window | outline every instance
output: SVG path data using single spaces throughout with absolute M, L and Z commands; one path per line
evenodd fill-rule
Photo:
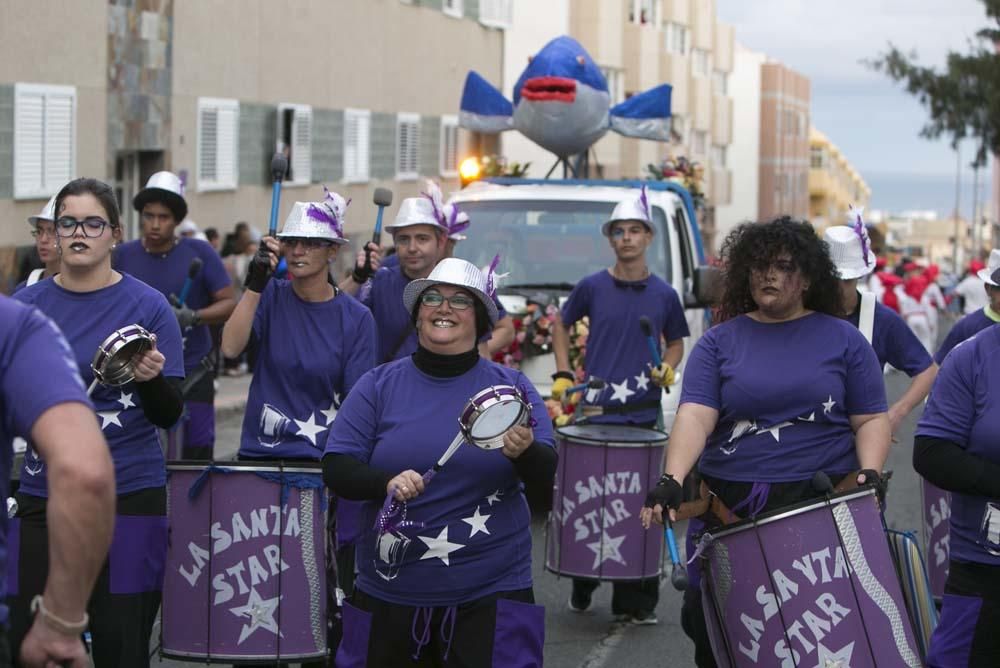
M 728 73 L 717 70 L 713 72 L 713 85 L 714 91 L 717 95 L 726 96 L 728 95 Z
M 705 156 L 707 151 L 707 144 L 708 140 L 706 131 L 696 130 L 692 132 L 692 154 L 699 156 Z
M 354 183 L 365 182 L 369 181 L 370 159 L 370 133 L 371 115 L 369 110 L 347 109 L 344 112 L 344 156 L 343 179 L 346 183 Z
M 441 117 L 440 136 L 440 176 L 455 177 L 458 173 L 459 151 L 458 153 L 459 124 L 457 116 L 451 115 Z
M 695 77 L 707 77 L 709 74 L 710 66 L 709 59 L 709 52 L 703 49 L 692 49 L 692 71 Z
M 502 29 L 506 29 L 511 27 L 513 20 L 513 15 L 512 0 L 480 0 L 479 5 L 479 22 L 485 26 Z
M 724 169 L 727 165 L 727 146 L 713 145 L 711 149 L 711 162 L 713 167 L 717 169 Z
M 442 5 L 443 12 L 448 15 L 453 17 L 460 18 L 463 16 L 463 0 L 443 0 Z
M 43 198 L 51 196 L 76 175 L 75 125 L 76 87 L 28 84 L 15 84 L 14 109 L 14 198 Z
M 632 0 L 630 6 L 630 21 L 642 25 L 655 25 L 656 21 L 655 10 L 656 0 Z
M 600 68 L 607 82 L 609 92 L 610 104 L 615 105 L 621 103 L 626 99 L 624 91 L 624 73 L 623 69 L 606 66 L 601 66 Z
M 686 55 L 688 51 L 688 28 L 682 24 L 668 21 L 665 25 L 665 48 L 667 52 L 680 55 Z
M 816 169 L 821 169 L 825 167 L 824 151 L 822 147 L 818 146 L 813 146 L 810 150 L 811 155 L 810 158 L 810 167 Z
M 396 136 L 396 180 L 415 180 L 418 176 L 419 127 L 420 123 L 419 114 L 401 113 L 397 115 Z
M 278 111 L 278 151 L 287 151 L 289 165 L 285 180 L 295 184 L 307 184 L 311 182 L 311 132 L 312 108 L 304 105 L 280 104 Z
M 238 101 L 229 99 L 199 98 L 198 103 L 197 156 L 198 191 L 228 189 L 235 189 L 237 185 L 238 165 L 238 136 L 239 106 Z
M 688 135 L 687 118 L 681 115 L 676 115 L 671 117 L 671 132 L 675 137 L 676 142 L 682 144 L 688 143 L 687 142 Z

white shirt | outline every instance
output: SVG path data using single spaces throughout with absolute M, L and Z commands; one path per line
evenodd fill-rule
M 982 309 L 989 303 L 988 297 L 984 288 L 984 282 L 975 275 L 970 274 L 957 285 L 954 292 L 965 299 L 964 308 L 964 313 L 969 314 Z

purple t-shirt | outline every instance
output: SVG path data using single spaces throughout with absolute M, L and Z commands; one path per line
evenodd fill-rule
M 48 409 L 61 403 L 78 402 L 90 406 L 71 348 L 55 324 L 40 311 L 0 295 L 0 498 L 5 499 L 9 492 L 10 471 L 12 462 L 12 442 L 15 437 L 30 440 L 30 432 L 38 418 Z M 0 514 L 0 602 L 6 594 L 7 538 L 8 521 L 7 512 Z M 7 624 L 8 608 L 0 603 L 0 624 Z
M 879 302 L 875 303 L 872 344 L 881 367 L 888 363 L 912 377 L 926 370 L 933 361 L 926 349 L 899 314 Z M 860 311 L 860 302 L 858 308 L 846 319 L 856 327 L 859 325 Z
M 973 336 L 980 331 L 998 323 L 986 315 L 985 309 L 981 308 L 961 318 L 952 328 L 933 357 L 940 366 L 950 351 L 963 341 Z
M 115 268 L 129 274 L 153 287 L 165 296 L 180 295 L 192 262 L 196 258 L 201 258 L 203 265 L 192 281 L 186 302 L 187 306 L 195 311 L 213 304 L 215 293 L 231 285 L 231 280 L 219 256 L 206 241 L 183 237 L 178 239 L 173 249 L 164 254 L 146 252 L 139 239 L 125 243 L 116 250 L 114 257 Z M 184 368 L 189 372 L 212 350 L 212 340 L 208 325 L 199 325 L 184 332 Z
M 584 278 L 576 284 L 561 312 L 563 324 L 568 326 L 589 315 L 589 333 L 587 337 L 585 366 L 588 375 L 603 379 L 607 384 L 604 390 L 589 390 L 584 398 L 586 403 L 614 407 L 660 401 L 662 390 L 651 382 L 649 372 L 653 361 L 649 347 L 640 325 L 640 316 L 649 316 L 654 332 L 661 333 L 667 342 L 689 337 L 689 330 L 682 305 L 676 291 L 658 276 L 652 275 L 641 281 L 629 282 L 617 280 L 605 269 Z M 622 414 L 606 415 L 589 418 L 590 422 L 643 424 L 655 421 L 659 412 L 657 407 L 652 406 Z
M 1000 326 L 994 324 L 956 346 L 947 356 L 936 379 L 915 435 L 945 439 L 956 444 L 974 455 L 1000 464 L 1000 332 Z M 1000 566 L 1000 500 L 953 492 L 950 522 L 951 556 L 959 560 Z
M 153 288 L 127 274 L 122 274 L 121 280 L 110 286 L 92 292 L 82 293 L 68 291 L 57 285 L 51 277 L 19 292 L 15 299 L 34 305 L 55 321 L 71 345 L 80 376 L 88 386 L 94 378 L 90 365 L 99 346 L 113 331 L 136 323 L 157 336 L 157 348 L 165 357 L 163 376 L 180 378 L 184 377 L 181 335 L 177 321 L 165 298 Z M 115 465 L 116 490 L 118 495 L 165 485 L 165 466 L 157 429 L 143 414 L 141 399 L 133 381 L 121 387 L 108 387 L 98 383 L 91 397 Z M 26 493 L 43 497 L 47 496 L 46 470 L 42 459 L 29 447 L 26 452 L 19 488 Z
M 860 332 L 847 321 L 820 313 L 812 313 L 799 319 L 780 323 L 760 323 L 744 314 L 711 328 L 698 342 L 686 363 L 681 400 L 719 410 L 717 425 L 708 440 L 698 468 L 702 473 L 727 480 L 750 482 L 786 482 L 808 480 L 819 470 L 834 475 L 859 468 L 849 416 L 885 412 L 887 407 L 882 370 L 874 351 Z
M 239 454 L 244 457 L 275 459 L 321 459 L 327 430 L 333 422 L 342 401 L 360 377 L 375 366 L 374 351 L 375 329 L 372 314 L 352 297 L 344 293 L 324 302 L 306 302 L 296 295 L 289 280 L 272 279 L 268 282 L 254 316 L 253 331 L 260 343 L 258 357 L 249 392 L 243 423 Z
M 357 546 L 358 586 L 372 596 L 398 604 L 429 606 L 455 605 L 501 591 L 531 587 L 531 553 L 530 516 L 513 463 L 498 450 L 487 451 L 464 443 L 426 488 L 424 493 L 407 504 L 407 519 L 424 525 L 403 530 L 403 535 L 386 534 L 377 548 L 378 533 L 372 526 L 382 501 L 364 503 L 364 534 Z M 409 357 L 378 367 L 362 377 L 345 401 L 328 438 L 325 452 L 349 455 L 382 471 L 394 474 L 409 469 L 422 473 L 434 465 L 458 433 L 457 421 L 469 399 L 491 385 L 503 384 L 524 388 L 537 422 L 533 429 L 535 442 L 552 447 L 553 433 L 544 404 L 530 382 L 518 372 L 482 359 L 469 371 L 455 378 L 438 378 L 423 374 Z

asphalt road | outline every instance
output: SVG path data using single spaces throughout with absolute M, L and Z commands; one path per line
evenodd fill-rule
M 681 595 L 670 586 L 669 579 L 663 579 L 657 613 L 660 623 L 655 626 L 638 626 L 615 622 L 610 611 L 611 586 L 606 584 L 597 589 L 591 610 L 582 614 L 569 611 L 567 605 L 571 584 L 568 579 L 557 577 L 543 570 L 545 533 L 543 518 L 536 518 L 532 529 L 534 585 L 537 602 L 546 607 L 545 660 L 546 668 L 601 668 L 605 666 L 640 668 L 666 666 L 693 666 L 693 647 L 681 628 L 679 621 Z M 921 411 L 919 407 L 903 422 L 886 467 L 893 470 L 886 519 L 891 528 L 919 530 L 921 513 L 919 483 L 910 461 L 914 430 Z M 219 457 L 235 456 L 241 427 L 242 413 L 230 412 L 221 416 L 217 425 L 217 445 Z M 909 380 L 904 374 L 896 372 L 885 377 L 890 404 L 904 392 Z M 154 665 L 178 667 L 192 664 L 154 659 Z M 684 536 L 685 526 L 677 524 L 677 536 Z

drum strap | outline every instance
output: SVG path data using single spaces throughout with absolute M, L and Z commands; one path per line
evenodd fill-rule
M 26 281 L 26 287 L 33 285 L 40 281 L 42 279 L 45 269 L 43 268 L 38 268 L 31 271 Z
M 861 294 L 861 304 L 858 327 L 861 332 L 870 345 L 873 337 L 875 306 L 876 300 L 874 293 L 866 292 Z

